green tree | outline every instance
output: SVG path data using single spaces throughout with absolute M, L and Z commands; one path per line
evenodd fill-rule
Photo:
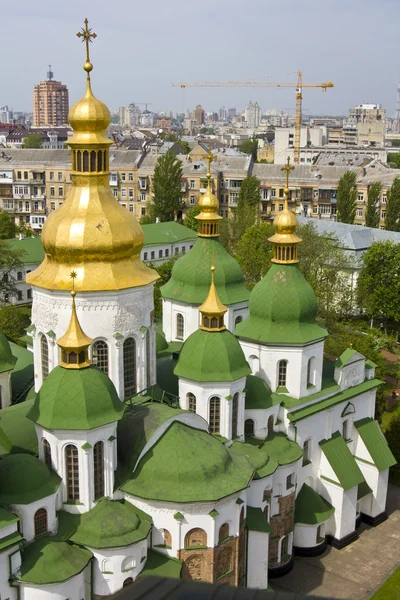
M 400 412 L 398 412 L 393 415 L 388 428 L 385 433 L 386 438 L 390 448 L 392 452 L 398 463 L 400 463 Z
M 16 232 L 16 227 L 14 219 L 5 211 L 0 211 L 0 240 L 15 238 Z
M 22 269 L 22 264 L 21 260 L 24 252 L 12 249 L 6 241 L 0 239 L 0 303 L 8 303 L 13 296 L 16 296 L 17 292 L 16 281 L 16 273 Z
M 385 242 L 374 243 L 363 255 L 363 265 L 361 269 L 357 284 L 357 292 L 358 302 L 368 316 L 373 319 L 378 318 L 383 318 L 386 322 L 388 319 L 397 323 L 400 321 L 400 244 L 396 244 L 391 241 L 383 241 Z
M 376 181 L 369 187 L 368 192 L 368 196 L 366 212 L 366 226 L 369 227 L 376 228 L 379 226 L 380 216 L 380 201 L 382 189 L 382 182 Z
M 159 157 L 154 170 L 154 182 L 153 187 L 154 195 L 152 209 L 154 217 L 159 218 L 162 222 L 175 220 L 176 215 L 181 205 L 180 201 L 181 193 L 182 164 L 173 153 L 168 152 L 164 155 Z
M 260 180 L 256 176 L 252 175 L 244 179 L 240 188 L 239 197 L 239 202 L 243 202 L 246 206 L 254 208 L 259 209 L 259 206 L 261 197 L 260 184 Z
M 390 231 L 394 231 L 396 232 L 400 231 L 400 178 L 396 177 L 393 182 L 391 187 L 387 194 L 386 216 L 385 219 L 385 228 Z
M 177 259 L 173 258 L 165 262 L 160 265 L 155 265 L 151 263 L 148 266 L 156 271 L 160 277 L 155 283 L 154 288 L 154 298 L 155 316 L 161 318 L 162 316 L 162 298 L 160 290 L 161 287 L 168 282 L 171 277 L 172 269 Z
M 25 332 L 25 328 L 29 326 L 30 322 L 29 317 L 25 311 L 21 310 L 21 307 L 11 305 L 6 307 L 0 308 L 0 331 L 4 333 L 8 337 L 18 343 L 19 338 L 23 336 Z
M 391 141 L 392 147 L 400 147 L 400 139 L 396 138 L 398 139 L 394 139 Z
M 24 140 L 23 147 L 26 148 L 30 148 L 37 149 L 42 148 L 43 144 L 41 137 L 39 134 L 29 134 Z
M 357 185 L 357 176 L 355 171 L 348 171 L 340 178 L 337 193 L 337 220 L 344 223 L 354 224 L 354 222 L 356 211 L 356 203 L 358 194 Z
M 249 176 L 244 179 L 240 189 L 237 206 L 232 210 L 232 214 L 230 218 L 222 221 L 220 229 L 222 242 L 232 254 L 235 254 L 235 247 L 237 243 L 244 234 L 248 228 L 258 223 L 259 219 L 260 187 L 260 182 L 256 176 Z
M 252 155 L 253 160 L 255 161 L 257 160 L 258 142 L 257 138 L 254 136 L 251 138 L 243 141 L 239 146 L 239 150 L 244 153 Z
M 242 237 L 238 241 L 235 250 L 235 256 L 242 268 L 247 286 L 252 288 L 257 282 L 261 280 L 269 269 L 271 264 L 272 252 L 272 245 L 268 240 L 274 233 L 274 226 L 270 223 L 261 223 L 258 225 L 254 225 L 246 230 Z
M 141 216 L 140 221 L 141 225 L 145 225 L 155 223 L 155 218 L 150 214 L 146 214 Z
M 189 154 L 190 150 L 191 150 L 188 142 L 182 139 L 174 133 L 171 132 L 166 134 L 165 135 L 163 139 L 167 141 L 175 142 L 179 143 L 182 147 L 184 155 L 185 154 Z
M 196 206 L 191 207 L 185 214 L 184 220 L 183 221 L 183 225 L 197 232 L 198 230 L 198 221 L 194 218 L 201 212 L 200 207 L 196 205 Z
M 400 153 L 398 152 L 396 153 L 389 153 L 387 158 L 387 162 L 390 167 L 393 168 L 400 168 Z

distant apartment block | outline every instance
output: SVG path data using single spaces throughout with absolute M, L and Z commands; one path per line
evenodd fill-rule
M 52 127 L 66 125 L 68 122 L 69 100 L 68 89 L 66 85 L 53 79 L 53 73 L 50 67 L 47 75 L 47 79 L 34 86 L 33 97 L 33 127 Z

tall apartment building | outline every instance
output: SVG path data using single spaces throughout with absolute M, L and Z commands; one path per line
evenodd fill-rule
M 53 73 L 50 66 L 47 75 L 47 79 L 34 86 L 33 97 L 33 127 L 61 126 L 68 123 L 69 100 L 68 89 L 66 85 L 53 79 Z
M 205 120 L 205 112 L 203 109 L 201 105 L 197 105 L 195 110 L 193 111 L 192 116 L 192 120 L 194 120 L 195 121 L 197 126 L 200 126 L 204 124 Z
M 6 105 L 0 108 L 0 123 L 6 124 L 11 123 L 12 123 L 13 119 L 13 111 Z
M 250 102 L 245 110 L 245 119 L 248 128 L 253 129 L 257 129 L 261 121 L 261 109 L 258 102 Z
M 344 136 L 343 143 L 346 145 L 383 147 L 385 142 L 386 124 L 386 110 L 382 108 L 380 104 L 360 104 L 349 110 L 349 115 L 343 124 L 343 130 Z

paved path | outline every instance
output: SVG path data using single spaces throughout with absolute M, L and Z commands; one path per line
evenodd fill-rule
M 389 486 L 388 501 L 388 508 L 389 517 L 385 522 L 375 528 L 361 525 L 358 531 L 360 535 L 359 539 L 340 551 L 330 547 L 323 555 L 313 558 L 304 558 L 296 557 L 293 570 L 287 575 L 278 579 L 269 580 L 273 589 L 289 591 L 344 600 L 368 600 L 400 563 L 400 487 Z

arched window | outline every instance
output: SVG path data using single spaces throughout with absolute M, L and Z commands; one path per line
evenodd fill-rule
M 185 560 L 182 575 L 184 579 L 189 580 L 204 580 L 204 557 L 200 555 L 191 555 Z
M 286 387 L 287 371 L 287 361 L 285 360 L 281 360 L 278 364 L 278 387 Z
M 81 156 L 81 151 L 78 151 L 77 154 L 77 171 L 82 171 Z
M 203 529 L 199 528 L 194 528 L 185 535 L 185 539 L 184 544 L 185 548 L 198 547 L 207 547 L 207 534 Z
M 164 544 L 167 548 L 171 548 L 172 546 L 172 541 L 171 534 L 168 530 L 164 529 L 162 531 Z
M 349 420 L 344 420 L 342 424 L 342 436 L 346 442 L 350 440 L 350 435 L 351 429 Z
M 98 154 L 98 171 L 102 171 L 103 169 L 102 162 L 103 164 L 102 158 L 103 156 L 102 151 L 99 151 Z
M 50 468 L 52 467 L 51 448 L 49 442 L 45 439 L 43 439 L 42 443 L 43 451 L 44 463 Z
M 94 445 L 93 452 L 94 478 L 94 499 L 97 500 L 100 498 L 104 497 L 104 446 L 103 442 L 99 441 Z
M 220 398 L 215 396 L 210 399 L 209 418 L 209 429 L 212 434 L 220 434 Z
M 90 171 L 92 172 L 96 172 L 96 153 L 93 149 L 90 154 Z
M 93 365 L 101 370 L 108 375 L 109 364 L 108 353 L 108 346 L 106 342 L 102 340 L 99 340 L 93 343 L 92 361 Z
M 83 153 L 83 172 L 88 172 L 89 170 L 89 155 L 88 151 L 85 150 Z
M 310 462 L 311 450 L 311 439 L 306 439 L 303 446 L 303 466 L 309 463 Z
M 23 279 L 23 273 L 19 271 L 18 273 L 17 271 L 17 279 L 18 281 L 22 281 Z
M 267 522 L 269 522 L 270 506 L 268 502 L 264 508 L 264 515 Z
M 242 316 L 237 316 L 235 320 L 235 326 L 242 322 L 243 318 L 242 320 Z
M 251 419 L 246 419 L 245 422 L 244 427 L 245 435 L 254 435 L 254 421 Z
M 238 426 L 237 428 L 238 422 L 238 411 L 239 397 L 239 393 L 235 393 L 232 400 L 232 439 L 236 438 L 238 434 L 237 432 Z
M 136 567 L 136 562 L 133 556 L 127 556 L 122 562 L 121 566 L 121 570 L 122 572 L 130 570 Z
M 287 534 L 281 541 L 281 545 L 280 562 L 287 562 L 289 558 L 289 537 Z
M 104 559 L 102 562 L 101 569 L 102 573 L 112 573 L 113 569 L 113 567 L 111 559 Z
M 249 362 L 251 370 L 253 375 L 257 375 L 259 372 L 260 362 L 258 357 L 254 355 L 251 355 L 249 358 Z
M 67 500 L 72 502 L 79 501 L 79 462 L 78 451 L 75 445 L 68 444 L 65 449 L 66 468 L 67 476 Z
M 35 536 L 37 536 L 47 532 L 48 530 L 48 525 L 47 510 L 43 508 L 42 508 L 38 510 L 37 510 L 34 516 L 34 528 Z
M 182 314 L 178 313 L 176 316 L 176 338 L 180 340 L 184 340 L 184 319 Z
M 187 408 L 189 411 L 196 412 L 196 396 L 192 393 L 188 393 L 187 396 Z
M 49 373 L 49 353 L 48 344 L 46 336 L 42 333 L 40 340 L 41 352 L 42 374 L 42 380 L 44 381 L 48 375 Z
M 127 587 L 128 585 L 133 584 L 133 579 L 134 578 L 130 577 L 126 579 L 125 579 L 123 583 L 123 587 Z
M 219 543 L 229 537 L 229 525 L 228 523 L 224 523 L 220 528 L 219 530 L 219 534 L 218 539 Z
M 131 398 L 136 392 L 136 343 L 133 337 L 129 337 L 124 341 L 123 348 L 123 357 L 124 379 L 124 398 L 127 399 Z
M 274 431 L 274 418 L 272 414 L 268 419 L 267 426 L 267 431 L 268 435 L 272 434 Z
M 311 387 L 315 385 L 315 357 L 311 357 L 308 361 L 307 366 L 307 387 Z

